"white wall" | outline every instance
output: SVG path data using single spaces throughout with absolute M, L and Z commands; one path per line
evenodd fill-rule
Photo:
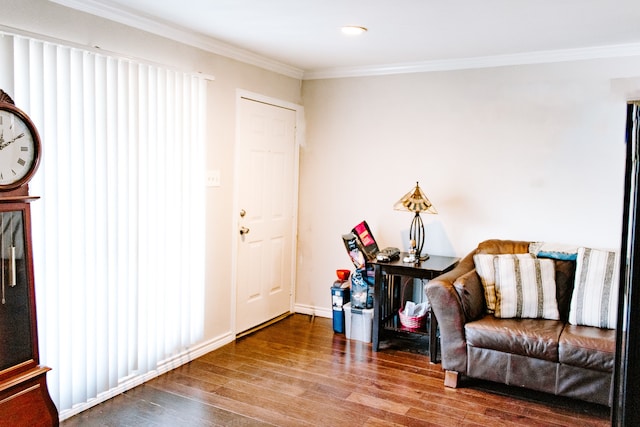
M 44 0 L 3 0 L 0 21 L 1 26 L 89 47 L 98 46 L 105 51 L 176 67 L 184 71 L 201 72 L 215 77 L 215 81 L 209 83 L 208 108 L 208 132 L 206 168 L 221 170 L 221 187 L 207 189 L 206 257 L 207 261 L 205 307 L 205 342 L 214 341 L 231 334 L 231 283 L 232 213 L 234 165 L 235 114 L 236 90 L 241 89 L 297 104 L 301 102 L 300 80 L 284 76 L 206 52 L 91 15 L 75 11 Z
M 207 279 L 205 340 L 213 340 L 231 332 L 231 272 L 233 150 L 235 127 L 235 95 L 238 88 L 306 106 L 307 138 L 301 152 L 301 172 L 296 302 L 299 310 L 330 314 L 329 290 L 337 268 L 351 268 L 339 236 L 364 218 L 369 222 L 380 245 L 406 247 L 410 213 L 393 211 L 392 206 L 418 179 L 440 215 L 423 217 L 427 227 L 427 252 L 462 256 L 487 237 L 540 240 L 608 247 L 619 246 L 624 160 L 624 103 L 630 97 L 640 98 L 640 58 L 388 76 L 304 81 L 301 94 L 300 81 L 238 62 L 42 0 L 3 0 L 1 26 L 42 35 L 216 76 L 209 88 L 209 137 L 206 162 L 208 169 L 221 169 L 221 187 L 207 189 Z
M 440 214 L 423 216 L 426 227 L 426 252 L 435 254 L 464 256 L 485 238 L 533 240 L 600 247 L 619 248 L 622 215 L 626 100 L 639 95 L 640 57 L 594 61 L 371 77 L 303 81 L 303 94 L 307 123 L 307 139 L 301 153 L 301 167 L 297 306 L 302 310 L 330 313 L 329 289 L 337 268 L 352 268 L 340 238 L 362 219 L 367 220 L 380 246 L 396 246 L 406 250 L 411 213 L 394 211 L 391 206 L 418 181 Z

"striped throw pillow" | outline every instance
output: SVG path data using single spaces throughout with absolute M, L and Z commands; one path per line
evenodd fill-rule
M 516 259 L 525 258 L 530 259 L 534 258 L 534 255 L 528 253 L 526 254 L 477 254 L 473 256 L 476 271 L 482 283 L 485 295 L 485 299 L 488 313 L 494 313 L 496 305 L 495 280 L 494 258 L 509 258 Z
M 556 296 L 555 265 L 552 259 L 520 258 L 495 258 L 494 263 L 496 278 L 495 288 L 496 292 L 496 305 L 495 316 L 501 318 L 541 318 L 555 320 L 559 320 L 559 314 Z
M 569 316 L 569 323 L 576 325 L 591 326 L 611 329 L 615 329 L 617 322 L 619 274 L 619 255 L 615 252 L 582 247 L 578 249 L 575 283 L 571 301 Z

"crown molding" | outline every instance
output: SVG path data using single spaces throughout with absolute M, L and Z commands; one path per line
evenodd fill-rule
M 329 68 L 322 70 L 304 72 L 303 80 L 326 79 L 351 77 L 374 76 L 426 72 L 487 68 L 509 66 L 538 64 L 621 57 L 640 56 L 640 43 L 627 44 L 571 49 L 542 51 L 514 54 L 429 61 L 380 65 L 373 66 Z
M 307 80 L 386 75 L 499 67 L 505 66 L 526 65 L 619 57 L 640 56 L 640 43 L 612 45 L 572 49 L 552 50 L 512 54 L 390 64 L 384 64 L 369 66 L 339 67 L 306 71 L 211 38 L 193 32 L 186 29 L 155 20 L 104 0 L 48 0 L 51 2 L 105 18 L 213 53 L 297 79 Z
M 51 2 L 107 19 L 176 41 L 216 54 L 300 80 L 303 75 L 303 70 L 214 39 L 210 37 L 203 36 L 183 28 L 155 20 L 106 1 L 84 0 L 48 0 Z

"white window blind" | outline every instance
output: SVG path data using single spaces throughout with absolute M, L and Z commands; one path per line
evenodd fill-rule
M 2 35 L 0 56 L 13 72 L 0 77 L 17 106 L 29 114 L 39 130 L 43 146 L 43 161 L 30 187 L 30 193 L 42 198 L 32 203 L 34 256 L 41 364 L 54 368 L 47 376 L 49 389 L 63 419 L 174 367 L 203 334 L 204 267 L 204 125 L 206 80 L 162 67 L 12 35 Z

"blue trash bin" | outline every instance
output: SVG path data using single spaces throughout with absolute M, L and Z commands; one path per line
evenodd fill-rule
M 333 327 L 334 332 L 339 333 L 345 333 L 345 323 L 343 306 L 350 301 L 350 294 L 349 281 L 341 281 L 339 280 L 334 282 L 331 288 L 332 296 Z

